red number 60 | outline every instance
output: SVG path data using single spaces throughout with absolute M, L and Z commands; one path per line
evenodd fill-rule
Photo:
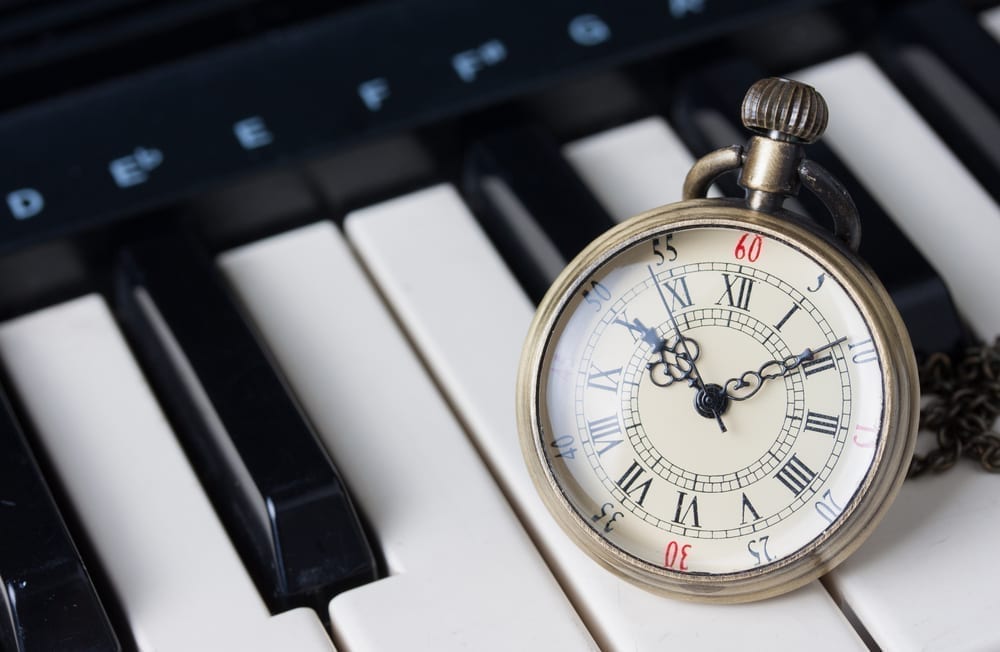
M 756 262 L 759 258 L 761 253 L 763 242 L 762 236 L 758 235 L 752 235 L 748 233 L 744 233 L 739 239 L 735 248 L 734 255 L 736 259 L 741 260 L 745 259 L 751 262 Z M 748 238 L 751 238 L 748 246 L 747 242 Z

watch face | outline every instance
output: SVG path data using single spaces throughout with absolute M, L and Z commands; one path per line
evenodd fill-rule
M 607 565 L 646 582 L 717 581 L 728 576 L 745 581 L 793 563 L 817 568 L 838 552 L 821 550 L 833 532 L 848 520 L 869 487 L 886 438 L 887 390 L 884 342 L 858 298 L 828 261 L 781 232 L 723 221 L 665 225 L 617 245 L 607 246 L 565 289 L 552 316 L 535 370 L 533 449 L 550 491 L 559 495 L 549 505 L 565 512 L 560 520 Z

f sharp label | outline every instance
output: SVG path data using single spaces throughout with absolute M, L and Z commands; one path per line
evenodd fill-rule
M 706 0 L 669 0 L 669 7 L 672 17 L 677 18 L 683 18 L 689 15 L 703 13 L 705 9 Z

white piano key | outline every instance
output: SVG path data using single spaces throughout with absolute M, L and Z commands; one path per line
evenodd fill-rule
M 564 155 L 612 217 L 619 222 L 655 207 L 681 200 L 684 179 L 694 160 L 687 148 L 665 121 L 657 117 L 650 117 L 568 143 L 563 148 Z
M 990 340 L 1000 333 L 1000 302 L 988 298 L 1000 282 L 1000 262 L 996 253 L 1000 242 L 1000 208 L 866 55 L 852 54 L 793 75 L 819 89 L 830 106 L 830 122 L 824 139 L 895 219 L 897 224 L 944 278 L 959 308 L 980 337 Z
M 218 262 L 262 333 L 278 363 L 341 470 L 352 493 L 377 534 L 391 577 L 338 595 L 329 606 L 335 640 L 354 650 L 507 650 L 594 649 L 592 639 L 517 520 L 464 433 L 333 225 L 322 222 L 226 253 Z M 465 298 L 456 295 L 447 311 L 460 319 Z M 492 345 L 484 338 L 480 343 L 484 353 Z
M 884 523 L 854 556 L 829 576 L 829 585 L 843 598 L 884 649 L 933 649 L 966 650 L 1000 649 L 1000 628 L 988 626 L 1000 608 L 1000 595 L 994 581 L 995 547 L 989 543 L 1000 537 L 1000 502 L 996 501 L 997 479 L 970 465 L 961 464 L 943 476 L 907 481 Z M 866 56 L 855 54 L 795 75 L 819 89 L 830 104 L 829 144 L 849 164 L 941 274 L 956 297 L 959 309 L 968 317 L 980 335 L 991 339 L 1000 332 L 1000 304 L 992 298 L 1000 279 L 996 248 L 1000 242 L 1000 210 Z
M 1000 536 L 1000 505 L 997 500 L 998 478 L 977 468 L 962 464 L 942 475 L 907 481 L 885 520 L 857 553 L 827 577 L 829 585 L 840 598 L 847 602 L 874 639 L 884 650 L 947 650 L 951 652 L 1000 650 L 1000 629 L 995 624 L 1000 602 L 996 581 L 996 542 Z
M 521 347 L 534 309 L 452 187 L 444 184 L 352 213 L 345 222 L 348 234 L 372 275 L 465 422 L 511 500 L 603 648 L 611 650 L 661 650 L 667 642 L 675 649 L 742 649 L 748 646 L 761 648 L 812 649 L 850 649 L 863 647 L 850 625 L 817 582 L 791 594 L 762 603 L 722 607 L 678 602 L 643 591 L 607 572 L 578 549 L 553 520 L 532 486 L 518 445 L 513 407 L 515 379 Z
M 112 583 L 140 650 L 191 652 L 195 650 L 332 650 L 332 643 L 313 611 L 298 608 L 273 617 L 264 605 L 201 488 L 102 299 L 92 294 L 0 325 L 0 350 L 6 369 Z
M 979 13 L 980 24 L 1000 42 L 1000 6 Z

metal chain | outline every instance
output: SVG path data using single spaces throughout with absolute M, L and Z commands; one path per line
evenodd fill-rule
M 1000 472 L 1000 434 L 993 427 L 1000 415 L 1000 337 L 992 344 L 983 344 L 969 347 L 959 359 L 943 353 L 932 354 L 920 367 L 921 394 L 924 399 L 920 417 L 920 430 L 936 437 L 936 447 L 922 454 L 914 454 L 907 477 L 915 477 L 928 472 L 939 473 L 953 467 L 963 456 L 977 461 L 988 472 Z

